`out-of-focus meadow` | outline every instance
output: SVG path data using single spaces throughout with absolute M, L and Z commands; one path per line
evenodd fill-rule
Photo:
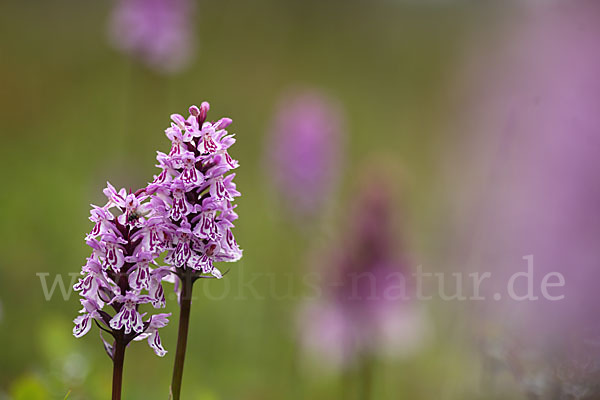
M 189 66 L 176 75 L 157 72 L 111 47 L 106 29 L 113 3 L 106 1 L 7 1 L 0 4 L 0 106 L 1 132 L 0 250 L 0 399 L 62 399 L 70 391 L 69 399 L 105 399 L 110 395 L 111 363 L 103 350 L 96 327 L 82 339 L 72 337 L 72 321 L 81 307 L 76 292 L 64 301 L 59 290 L 46 301 L 38 273 L 46 273 L 49 284 L 61 273 L 67 286 L 90 254 L 83 237 L 91 228 L 89 204 L 103 204 L 106 180 L 118 187 L 137 188 L 148 183 L 156 172 L 156 150 L 168 151 L 170 145 L 164 134 L 171 113 L 184 113 L 190 105 L 210 101 L 212 118 L 231 117 L 237 142 L 230 152 L 241 164 L 236 177 L 240 197 L 235 235 L 245 254 L 240 262 L 219 267 L 229 271 L 224 279 L 197 283 L 182 395 L 187 399 L 352 399 L 361 371 L 332 369 L 302 350 L 298 316 L 307 290 L 302 274 L 315 269 L 330 246 L 345 247 L 341 235 L 357 210 L 353 207 L 359 182 L 367 174 L 377 174 L 378 166 L 393 165 L 386 184 L 397 194 L 393 208 L 399 212 L 398 236 L 410 271 L 420 264 L 430 271 L 461 270 L 470 260 L 455 238 L 464 231 L 453 203 L 470 194 L 446 169 L 466 165 L 465 176 L 478 175 L 469 139 L 479 133 L 460 129 L 469 116 L 460 106 L 465 99 L 471 70 L 488 68 L 482 60 L 493 57 L 495 41 L 516 19 L 517 5 L 506 2 L 469 1 L 331 0 L 278 1 L 274 0 L 197 2 L 194 20 L 195 54 Z M 420 342 L 400 357 L 374 358 L 370 388 L 373 399 L 431 399 L 524 398 L 508 369 L 500 368 L 502 377 L 488 377 L 472 323 L 460 317 L 471 314 L 473 304 L 433 301 L 423 303 Z M 338 181 L 317 221 L 298 219 L 281 202 L 271 181 L 273 138 L 270 133 L 280 100 L 293 89 L 313 88 L 334 99 L 344 117 Z M 175 346 L 178 308 L 169 289 L 167 312 L 173 312 L 172 324 L 161 333 L 168 355 L 158 359 L 146 345 L 132 344 L 126 353 L 124 378 L 124 399 L 167 399 Z

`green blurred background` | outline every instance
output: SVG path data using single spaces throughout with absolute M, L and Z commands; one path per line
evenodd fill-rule
M 244 259 L 233 265 L 225 280 L 202 282 L 197 286 L 184 382 L 184 398 L 194 400 L 239 399 L 338 398 L 346 378 L 300 359 L 294 323 L 303 287 L 294 288 L 294 299 L 273 299 L 265 279 L 257 279 L 255 286 L 265 297 L 237 300 L 235 288 L 256 273 L 271 273 L 284 286 L 288 276 L 304 269 L 315 242 L 334 235 L 344 217 L 346 200 L 352 196 L 353 182 L 368 160 L 381 157 L 393 158 L 402 168 L 404 235 L 413 254 L 426 254 L 418 262 L 434 259 L 446 250 L 440 223 L 440 152 L 449 139 L 447 128 L 456 100 L 449 92 L 472 38 L 490 31 L 506 14 L 497 2 L 445 2 L 273 0 L 199 2 L 197 17 L 198 54 L 191 68 L 175 76 L 158 75 L 109 47 L 106 29 L 110 1 L 3 1 L 0 5 L 0 117 L 2 121 L 0 223 L 0 399 L 61 399 L 71 390 L 70 399 L 106 399 L 110 394 L 111 364 L 101 345 L 96 328 L 79 341 L 71 335 L 72 321 L 80 307 L 76 295 L 65 301 L 58 294 L 46 302 L 37 273 L 62 274 L 78 272 L 89 252 L 82 238 L 90 230 L 89 203 L 101 204 L 106 180 L 118 187 L 140 187 L 155 173 L 155 150 L 165 151 L 169 144 L 162 131 L 169 125 L 169 115 L 205 100 L 211 102 L 211 117 L 231 116 L 238 141 L 231 154 L 241 162 L 237 182 L 241 193 L 236 237 L 244 250 Z M 340 100 L 347 115 L 348 134 L 341 192 L 328 230 L 307 235 L 294 228 L 283 211 L 278 209 L 264 171 L 266 132 L 281 94 L 290 87 L 300 85 L 321 88 Z M 454 314 L 436 303 L 428 305 L 432 320 L 430 339 L 421 351 L 401 360 L 377 362 L 373 399 L 481 399 L 479 361 Z M 126 357 L 124 399 L 166 399 L 176 339 L 175 323 L 162 334 L 168 356 L 159 360 L 145 344 L 131 345 Z

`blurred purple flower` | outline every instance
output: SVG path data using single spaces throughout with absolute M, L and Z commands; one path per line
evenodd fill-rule
M 539 300 L 495 302 L 487 307 L 485 319 L 493 319 L 504 330 L 508 350 L 514 355 L 512 363 L 520 376 L 526 376 L 537 367 L 550 369 L 545 390 L 571 396 L 576 389 L 585 392 L 580 374 L 556 373 L 567 364 L 572 372 L 576 365 L 590 364 L 580 355 L 591 354 L 600 360 L 600 347 L 589 345 L 600 338 L 598 311 L 600 272 L 600 134 L 600 81 L 597 74 L 600 69 L 600 4 L 592 1 L 572 1 L 530 8 L 518 26 L 511 26 L 505 44 L 495 47 L 493 58 L 477 68 L 484 75 L 478 79 L 470 69 L 467 80 L 476 82 L 475 105 L 466 110 L 467 120 L 475 122 L 467 147 L 471 162 L 458 173 L 466 189 L 456 191 L 468 194 L 460 206 L 471 223 L 464 239 L 467 259 L 476 259 L 482 271 L 493 271 L 494 279 L 487 288 L 487 295 L 506 291 L 506 282 L 514 273 L 528 270 L 522 256 L 534 256 L 534 294 Z M 564 287 L 549 288 L 552 296 L 564 295 L 564 300 L 552 301 L 544 298 L 539 285 L 545 275 L 553 272 L 561 273 L 565 281 Z M 595 398 L 591 389 L 600 379 L 600 367 L 596 361 L 595 372 L 586 373 L 589 393 L 571 398 Z M 523 348 L 536 362 L 522 362 Z M 527 290 L 524 285 L 518 288 L 520 294 Z M 478 181 L 483 178 L 485 185 L 474 185 Z M 476 171 L 477 175 L 469 179 L 471 171 Z M 577 388 L 566 380 L 570 376 Z M 596 386 L 595 397 L 600 394 Z
M 340 105 L 332 99 L 317 91 L 305 91 L 289 94 L 280 102 L 272 125 L 266 151 L 268 172 L 286 208 L 299 218 L 316 215 L 335 191 L 339 176 L 344 134 L 344 117 Z
M 301 340 L 308 352 L 335 367 L 350 367 L 365 357 L 377 355 L 398 356 L 414 350 L 423 336 L 424 320 L 422 314 L 415 304 L 409 301 L 412 289 L 408 283 L 409 272 L 405 256 L 399 248 L 394 223 L 398 216 L 394 198 L 388 188 L 390 183 L 371 174 L 362 184 L 353 210 L 350 229 L 340 242 L 329 245 L 330 253 L 325 257 L 329 264 L 320 266 L 323 297 L 313 302 L 307 302 L 300 313 L 300 330 Z
M 193 23 L 195 16 L 195 10 L 194 3 L 190 0 L 115 0 L 117 1 L 110 20 L 109 31 L 111 41 L 115 48 L 134 57 L 139 59 L 150 67 L 160 72 L 167 73 L 175 73 L 186 67 L 193 57 L 194 47 L 194 40 Z

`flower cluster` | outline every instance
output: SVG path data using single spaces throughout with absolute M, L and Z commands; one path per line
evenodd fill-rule
M 147 337 L 149 344 L 160 357 L 167 353 L 163 348 L 156 328 L 166 325 L 168 314 L 155 314 L 147 316 L 139 311 L 140 305 L 149 304 L 156 309 L 165 307 L 164 291 L 161 282 L 169 272 L 167 268 L 156 266 L 156 260 L 163 250 L 166 239 L 174 234 L 174 229 L 160 212 L 162 200 L 146 195 L 143 189 L 134 193 L 127 193 L 124 188 L 118 191 L 109 183 L 104 192 L 109 201 L 103 207 L 93 206 L 90 219 L 95 225 L 86 238 L 86 242 L 93 250 L 82 270 L 83 277 L 73 287 L 83 297 L 81 315 L 74 320 L 75 326 L 72 333 L 79 338 L 89 332 L 93 319 L 102 330 L 109 332 L 115 337 L 120 334 L 126 344 L 132 340 Z M 112 344 L 105 342 L 105 346 L 112 359 L 113 353 Z M 113 309 L 113 314 L 106 310 L 108 305 Z M 113 214 L 116 209 L 119 215 Z
M 202 103 L 201 107 L 191 106 L 188 118 L 175 114 L 171 116 L 173 122 L 165 133 L 173 144 L 168 154 L 158 152 L 157 160 L 162 171 L 148 186 L 135 192 L 117 191 L 111 184 L 104 191 L 109 203 L 102 207 L 93 206 L 90 219 L 96 224 L 86 238 L 88 245 L 94 250 L 82 270 L 82 277 L 73 288 L 83 297 L 81 315 L 75 319 L 74 335 L 79 338 L 89 332 L 93 320 L 103 330 L 125 343 L 146 338 L 158 356 L 163 356 L 166 352 L 161 344 L 158 329 L 166 326 L 168 314 L 156 314 L 147 316 L 138 309 L 146 303 L 158 309 L 166 306 L 162 281 L 174 281 L 174 275 L 180 279 L 221 278 L 223 274 L 215 267 L 214 262 L 230 262 L 240 260 L 242 253 L 231 231 L 237 218 L 232 202 L 239 194 L 233 181 L 235 174 L 229 172 L 238 167 L 238 162 L 232 159 L 226 150 L 236 141 L 225 129 L 233 122 L 227 117 L 214 122 L 205 121 L 210 104 Z M 164 253 L 167 266 L 158 266 L 157 259 Z M 105 342 L 108 353 L 113 358 L 113 346 Z M 105 310 L 106 305 L 113 308 L 113 316 Z
M 224 261 L 229 262 L 240 260 L 242 253 L 232 233 L 233 223 L 238 217 L 234 210 L 233 199 L 240 195 L 233 181 L 235 173 L 227 174 L 238 166 L 238 162 L 231 158 L 227 150 L 235 142 L 234 135 L 229 135 L 226 129 L 233 121 L 227 117 L 214 122 L 205 121 L 210 105 L 204 101 L 199 108 L 195 106 L 190 107 L 187 119 L 179 114 L 171 115 L 172 125 L 165 131 L 172 144 L 169 154 L 158 152 L 158 166 L 162 171 L 147 188 L 147 193 L 152 194 L 163 200 L 166 206 L 160 211 L 175 229 L 174 233 L 167 244 L 167 254 L 164 260 L 173 267 L 173 271 L 179 275 L 185 270 L 192 270 L 197 277 L 207 274 L 221 279 L 222 273 L 214 266 L 214 262 Z

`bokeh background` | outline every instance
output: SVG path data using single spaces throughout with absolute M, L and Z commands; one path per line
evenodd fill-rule
M 230 116 L 238 141 L 230 153 L 242 163 L 236 178 L 240 192 L 236 237 L 244 251 L 243 260 L 230 266 L 225 280 L 200 282 L 196 288 L 182 397 L 193 400 L 242 399 L 359 399 L 353 387 L 361 374 L 352 368 L 331 368 L 303 351 L 298 315 L 304 300 L 303 272 L 328 267 L 322 254 L 334 246 L 344 251 L 343 230 L 356 213 L 357 181 L 386 169 L 385 185 L 395 192 L 393 209 L 408 270 L 422 264 L 429 271 L 459 271 L 500 268 L 506 263 L 517 269 L 530 248 L 514 246 L 515 232 L 524 232 L 521 244 L 546 232 L 577 233 L 585 267 L 576 278 L 597 276 L 597 212 L 592 204 L 578 217 L 585 225 L 565 225 L 544 217 L 563 213 L 564 219 L 598 196 L 598 70 L 600 13 L 592 2 L 381 0 L 313 0 L 195 1 L 189 63 L 177 71 L 161 71 L 115 48 L 108 33 L 111 14 L 118 2 L 61 0 L 49 1 L 4 0 L 0 5 L 0 177 L 0 399 L 62 399 L 70 391 L 69 399 L 108 399 L 110 392 L 111 364 L 94 329 L 82 339 L 72 337 L 72 321 L 80 307 L 77 296 L 45 298 L 38 273 L 48 273 L 50 282 L 60 273 L 68 284 L 90 253 L 82 238 L 91 228 L 88 204 L 104 204 L 102 189 L 108 179 L 117 187 L 138 188 L 153 179 L 156 150 L 167 151 L 169 144 L 163 133 L 172 112 L 185 113 L 189 105 L 211 102 L 211 117 Z M 553 385 L 556 372 L 526 374 L 523 366 L 551 353 L 545 347 L 517 368 L 506 347 L 529 350 L 532 332 L 525 324 L 518 333 L 503 334 L 503 326 L 516 323 L 512 314 L 466 302 L 445 302 L 434 299 L 421 306 L 422 339 L 399 357 L 374 357 L 370 385 L 371 399 L 463 399 L 594 398 L 590 391 L 573 395 Z M 318 90 L 337 103 L 344 120 L 339 141 L 339 174 L 316 221 L 294 216 L 271 181 L 274 118 L 284 97 L 296 88 Z M 176 339 L 176 322 L 161 333 L 168 355 L 159 360 L 146 345 L 131 345 L 125 357 L 125 399 L 167 399 Z M 597 317 L 597 303 L 586 286 L 576 304 L 587 306 L 570 333 Z M 556 259 L 556 246 L 566 243 L 560 235 L 545 235 L 533 249 L 543 258 Z M 573 201 L 551 201 L 552 208 L 539 207 L 562 192 L 557 186 L 582 178 L 581 186 L 568 186 Z M 506 150 L 544 144 L 534 157 Z M 546 336 L 572 337 L 550 325 L 544 325 Z M 258 275 L 255 296 L 243 286 Z M 529 183 L 549 179 L 544 170 L 557 179 L 531 189 Z M 561 175 L 568 166 L 583 158 L 585 162 Z M 558 268 L 572 269 L 566 255 Z M 167 307 L 177 322 L 174 301 Z M 291 294 L 280 299 L 271 290 Z M 504 141 L 507 132 L 518 139 Z

